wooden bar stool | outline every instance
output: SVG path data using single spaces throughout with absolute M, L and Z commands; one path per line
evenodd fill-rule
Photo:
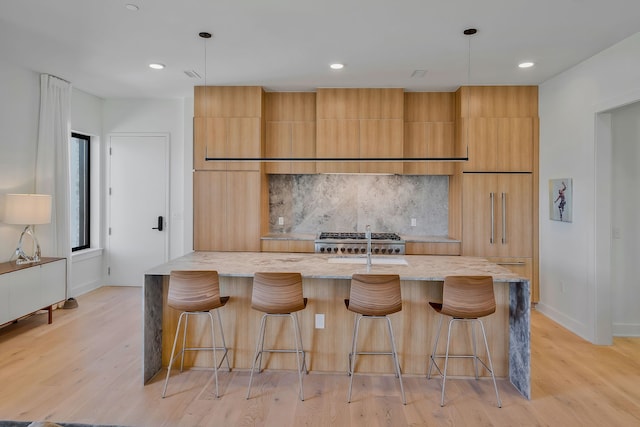
M 184 317 L 184 327 L 182 331 L 182 348 L 179 353 L 181 357 L 180 371 L 183 372 L 184 356 L 185 351 L 213 351 L 213 368 L 215 380 L 215 395 L 219 398 L 218 377 L 218 370 L 226 358 L 228 371 L 231 371 L 228 356 L 228 351 L 225 341 L 220 314 L 218 309 L 226 304 L 230 300 L 228 296 L 220 297 L 218 271 L 171 271 L 169 281 L 168 299 L 167 303 L 169 307 L 182 311 L 179 318 L 163 390 L 161 397 L 165 397 L 167 387 L 172 366 L 176 357 L 175 352 L 182 321 Z M 188 328 L 188 318 L 193 315 L 206 315 L 210 318 L 212 347 L 187 347 L 186 339 Z M 216 346 L 214 320 L 211 310 L 216 310 L 221 336 L 222 346 Z M 224 352 L 219 364 L 217 360 L 218 350 Z
M 443 303 L 428 302 L 430 306 L 440 315 L 438 330 L 430 359 L 427 377 L 430 379 L 434 364 L 443 377 L 441 397 L 441 406 L 444 406 L 444 401 L 448 362 L 449 358 L 473 358 L 476 381 L 478 377 L 478 361 L 490 372 L 496 393 L 498 407 L 502 407 L 499 395 L 484 327 L 481 318 L 494 313 L 496 309 L 496 305 L 493 286 L 493 278 L 489 276 L 447 276 L 444 281 L 443 290 Z M 454 322 L 471 322 L 473 355 L 450 355 L 449 351 L 452 326 Z M 446 351 L 445 355 L 436 355 L 437 346 L 444 316 L 451 316 L 449 323 Z M 480 325 L 488 359 L 489 367 L 477 356 L 476 345 L 476 337 L 474 323 Z M 437 358 L 445 358 L 444 371 L 440 370 L 435 360 Z
M 350 298 L 345 300 L 345 304 L 348 310 L 356 313 L 354 324 L 351 352 L 349 356 L 348 374 L 351 376 L 348 393 L 348 402 L 352 401 L 351 396 L 355 364 L 357 355 L 392 355 L 396 375 L 399 379 L 402 401 L 406 406 L 406 401 L 391 321 L 389 315 L 402 310 L 401 288 L 399 275 L 389 274 L 353 274 L 350 289 Z M 357 341 L 360 322 L 363 318 L 370 319 L 386 319 L 391 345 L 391 351 L 386 352 L 380 351 L 357 351 Z
M 256 362 L 258 362 L 258 371 L 262 372 L 262 356 L 264 352 L 277 353 L 295 353 L 299 379 L 299 398 L 304 401 L 302 378 L 303 369 L 307 374 L 306 360 L 298 318 L 296 313 L 307 306 L 307 298 L 303 297 L 302 277 L 300 273 L 278 272 L 258 272 L 254 274 L 252 294 L 252 308 L 264 313 L 261 320 L 261 325 L 251 370 L 250 379 L 246 398 L 249 399 Z M 295 349 L 264 349 L 264 343 L 267 317 L 281 317 L 288 316 L 292 320 Z

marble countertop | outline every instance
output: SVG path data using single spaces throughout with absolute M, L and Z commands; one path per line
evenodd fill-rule
M 350 279 L 353 273 L 366 273 L 366 265 L 351 263 L 334 263 L 329 261 L 330 258 L 346 258 L 334 255 L 309 253 L 240 252 L 193 252 L 153 268 L 145 273 L 149 275 L 168 275 L 171 270 L 188 270 L 215 269 L 221 276 L 244 277 L 252 277 L 256 271 L 278 272 L 282 271 L 299 272 L 306 278 L 331 279 Z M 384 274 L 399 274 L 402 280 L 442 281 L 446 275 L 492 275 L 496 282 L 525 282 L 527 279 L 501 266 L 490 262 L 483 258 L 454 256 L 428 256 L 416 255 L 388 256 L 373 256 L 374 263 L 376 259 L 404 259 L 407 265 L 381 264 L 374 264 L 368 272 Z
M 274 232 L 261 236 L 261 239 L 266 240 L 306 240 L 315 241 L 317 234 L 305 233 L 282 233 Z M 403 234 L 399 236 L 407 242 L 444 243 L 459 243 L 460 239 L 452 239 L 447 236 L 433 236 L 411 235 L 405 235 Z

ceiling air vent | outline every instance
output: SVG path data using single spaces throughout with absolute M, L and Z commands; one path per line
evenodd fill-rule
M 200 79 L 201 79 L 201 77 L 198 72 L 197 72 L 194 70 L 185 70 L 184 72 L 189 78 Z

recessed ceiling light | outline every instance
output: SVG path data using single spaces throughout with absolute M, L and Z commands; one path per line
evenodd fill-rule
M 340 63 L 334 63 L 330 65 L 330 68 L 335 70 L 339 70 L 344 68 L 344 64 Z
M 165 66 L 164 64 L 156 63 L 152 63 L 148 65 L 150 66 L 149 67 L 153 69 L 160 70 L 165 68 Z
M 133 11 L 138 11 L 139 9 L 139 7 L 137 5 L 133 4 L 126 4 L 125 6 L 128 10 Z
M 521 68 L 530 68 L 530 67 L 534 66 L 534 62 L 528 61 L 524 61 L 526 62 L 521 62 L 518 66 Z

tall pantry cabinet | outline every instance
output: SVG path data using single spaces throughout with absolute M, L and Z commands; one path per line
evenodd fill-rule
M 265 227 L 264 218 L 268 218 L 268 191 L 265 175 L 261 172 L 262 163 L 258 161 L 218 161 L 205 159 L 226 158 L 262 158 L 264 150 L 264 90 L 260 87 L 195 87 L 194 102 L 194 250 L 211 251 L 260 251 L 260 236 Z
M 531 302 L 537 302 L 539 298 L 537 277 L 538 193 L 538 94 L 536 86 L 483 86 L 479 87 L 462 87 L 456 93 L 457 130 L 459 139 L 467 149 L 469 160 L 461 165 L 462 173 L 457 182 L 461 182 L 462 206 L 462 255 L 485 257 L 531 279 Z

